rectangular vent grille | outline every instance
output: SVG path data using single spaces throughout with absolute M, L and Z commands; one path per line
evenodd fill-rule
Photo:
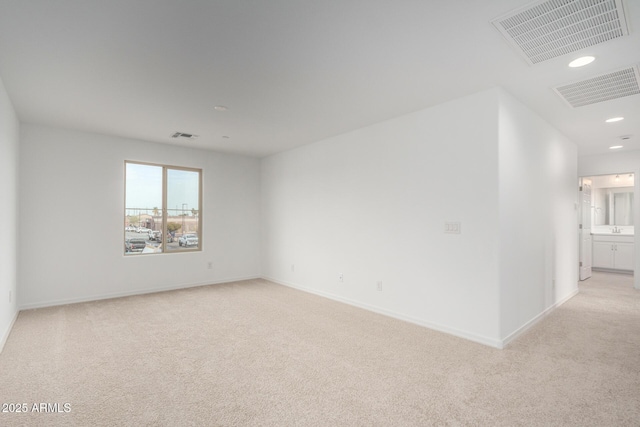
M 631 67 L 625 69 L 598 76 L 593 78 L 557 87 L 554 90 L 571 106 L 575 108 L 634 95 L 640 94 L 640 74 L 637 67 Z
M 546 0 L 535 4 L 524 9 L 520 9 L 506 16 L 492 21 L 494 25 L 503 35 L 532 65 L 541 62 L 617 38 L 628 35 L 628 28 L 621 0 Z
M 172 138 L 180 138 L 195 139 L 199 136 L 198 135 L 194 135 L 192 134 L 180 132 L 175 132 L 172 136 Z

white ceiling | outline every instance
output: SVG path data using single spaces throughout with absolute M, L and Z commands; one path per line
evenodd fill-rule
M 640 63 L 640 0 L 625 0 L 631 35 L 531 66 L 503 38 L 490 21 L 531 2 L 527 0 L 317 0 L 0 0 L 0 74 L 21 121 L 172 144 L 184 145 L 260 157 L 313 142 L 492 87 L 501 86 L 549 121 L 579 145 L 579 154 L 605 153 L 623 135 L 634 134 L 622 150 L 640 150 L 640 95 L 573 109 L 564 103 L 551 88 Z M 597 57 L 595 62 L 578 70 L 567 67 L 568 61 L 587 54 Z M 175 131 L 201 135 L 197 140 L 171 139 Z M 605 118 L 624 115 L 623 122 L 604 124 Z M 217 104 L 229 107 L 225 112 L 215 110 Z

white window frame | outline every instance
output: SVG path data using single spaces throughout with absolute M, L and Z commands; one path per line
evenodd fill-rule
M 202 226 L 203 186 L 203 173 L 202 169 L 198 168 L 170 165 L 129 160 L 125 160 L 124 165 L 124 217 L 126 222 L 127 212 L 126 194 L 127 186 L 127 165 L 132 164 L 158 167 L 162 168 L 162 207 L 159 208 L 162 214 L 162 231 L 161 252 L 137 253 L 134 255 L 150 255 L 173 254 L 196 252 L 201 252 L 203 247 L 202 234 L 203 224 Z M 167 207 L 168 179 L 168 170 L 178 170 L 198 173 L 198 208 L 197 212 L 198 220 L 196 233 L 187 233 L 190 234 L 197 234 L 198 239 L 198 243 L 197 247 L 191 248 L 181 248 L 178 250 L 167 250 L 168 222 L 168 211 L 172 209 Z M 128 257 L 134 253 L 126 253 L 126 251 L 122 254 Z M 125 232 L 125 241 L 126 239 L 126 230 Z

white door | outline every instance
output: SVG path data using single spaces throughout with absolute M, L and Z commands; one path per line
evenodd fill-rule
M 591 227 L 591 180 L 587 178 L 581 178 L 580 192 L 581 208 L 581 217 L 579 234 L 580 242 L 580 252 L 579 256 L 580 266 L 580 280 L 585 280 L 592 276 L 592 250 Z

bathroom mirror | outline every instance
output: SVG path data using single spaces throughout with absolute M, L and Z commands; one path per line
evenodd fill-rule
M 633 225 L 633 204 L 634 198 L 633 187 L 619 187 L 615 188 L 599 188 L 593 190 L 595 212 L 594 225 L 627 226 Z

